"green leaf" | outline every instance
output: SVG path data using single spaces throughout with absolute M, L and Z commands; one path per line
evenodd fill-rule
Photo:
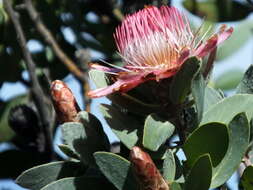
M 74 152 L 78 153 L 80 156 L 82 161 L 86 164 L 90 164 L 94 165 L 95 164 L 93 154 L 94 152 L 104 150 L 108 150 L 109 148 L 109 141 L 106 136 L 104 132 L 101 124 L 97 119 L 96 117 L 89 113 L 84 111 L 80 112 L 79 112 L 78 116 L 81 123 L 76 122 L 72 122 L 64 123 L 62 127 L 63 138 L 65 142 L 72 150 Z
M 198 121 L 201 121 L 204 110 L 205 90 L 205 82 L 202 75 L 200 74 L 198 74 L 194 79 L 192 82 L 192 94 L 195 101 L 196 109 L 197 109 Z
M 4 103 L 0 108 L 0 142 L 9 141 L 13 137 L 15 133 L 13 131 L 10 127 L 8 123 L 8 118 L 10 110 L 17 105 L 24 103 L 27 103 L 28 99 L 28 96 L 26 95 L 20 95 L 22 96 L 18 96 Z
M 181 185 L 180 187 L 179 183 L 174 182 L 169 185 L 171 190 L 182 190 Z
M 89 76 L 91 79 L 95 84 L 97 88 L 100 88 L 108 86 L 107 83 L 107 78 L 104 72 L 96 70 L 90 70 L 89 72 Z
M 237 94 L 230 97 L 224 99 L 217 104 L 213 106 L 208 110 L 204 113 L 202 120 L 200 125 L 201 125 L 212 122 L 218 122 L 222 123 L 227 124 L 234 118 L 234 116 L 240 113 L 245 112 L 248 118 L 253 118 L 253 107 L 248 105 L 253 105 L 253 95 L 243 94 Z
M 81 158 L 77 155 L 79 154 L 77 154 L 72 150 L 70 146 L 63 144 L 59 144 L 58 146 L 59 148 L 65 155 L 70 157 L 71 158 L 79 159 Z
M 194 164 L 199 157 L 204 154 L 209 154 L 211 160 L 214 167 L 218 165 L 224 157 L 227 151 L 228 147 L 228 140 L 229 142 L 228 131 L 227 126 L 221 123 L 217 123 L 213 122 L 214 123 L 208 123 L 197 128 L 187 139 L 183 147 L 183 149 L 187 158 L 187 165 L 191 167 L 193 167 Z
M 249 141 L 249 126 L 247 118 L 253 118 L 253 110 L 252 106 L 248 106 L 253 104 L 253 96 L 246 94 L 238 94 L 224 99 L 217 104 L 210 108 L 204 115 L 202 119 L 201 125 L 211 122 L 219 122 L 223 123 L 227 125 L 229 124 L 229 145 L 228 150 L 224 158 L 221 163 L 217 166 L 213 172 L 214 175 L 212 181 L 212 188 L 216 187 L 224 183 L 232 174 L 238 166 L 247 148 Z M 246 116 L 239 113 L 246 112 Z
M 94 155 L 97 164 L 102 172 L 107 178 L 111 183 L 113 183 L 118 190 L 129 190 L 129 189 L 133 190 L 138 189 L 135 179 L 131 171 L 130 164 L 130 162 L 122 157 L 118 155 L 112 153 L 104 152 L 96 152 Z
M 225 90 L 230 90 L 236 88 L 236 87 L 239 83 L 241 80 L 243 76 L 243 72 L 242 71 L 237 69 L 238 70 L 229 70 L 225 71 L 222 75 L 215 80 L 215 88 Z
M 244 171 L 242 176 L 240 180 L 240 186 L 242 186 L 244 190 L 253 190 L 253 166 L 251 165 L 252 166 L 248 166 Z
M 212 0 L 198 1 L 184 0 L 183 4 L 185 7 L 187 9 L 193 14 L 203 18 L 203 17 L 210 21 L 216 22 L 235 21 L 243 19 L 250 14 L 250 9 L 247 5 L 246 3 L 237 2 L 237 1 L 228 0 L 218 1 Z
M 142 126 L 132 117 L 123 113 L 119 110 L 112 106 L 108 105 L 102 105 L 101 104 L 100 109 L 111 129 L 124 145 L 130 149 L 137 143 L 139 138 L 137 134 L 138 130 L 142 128 Z
M 207 85 L 205 89 L 204 106 L 204 112 L 205 112 L 213 106 L 223 99 L 223 96 L 221 91 L 218 91 L 208 86 Z
M 247 70 L 244 75 L 243 78 L 237 87 L 236 92 L 239 93 L 253 94 L 253 65 L 251 65 Z
M 218 50 L 217 55 L 216 59 L 218 60 L 221 60 L 226 58 L 229 56 L 230 56 L 239 51 L 240 48 L 243 47 L 244 44 L 251 38 L 252 34 L 253 23 L 251 19 L 248 19 L 241 22 L 234 28 L 234 32 L 233 33 L 229 39 L 225 41 L 225 43 L 220 46 L 222 47 L 219 47 L 219 52 Z
M 230 121 L 228 126 L 229 138 L 229 143 L 227 152 L 225 156 L 219 165 L 216 166 L 213 170 L 213 174 L 211 187 L 214 188 L 219 186 L 226 182 L 227 179 L 234 173 L 241 161 L 241 160 L 245 153 L 247 149 L 249 142 L 249 125 L 248 120 L 245 114 L 243 113 L 239 113 L 238 115 L 234 116 L 234 117 L 231 122 Z M 223 115 L 224 111 L 221 106 L 222 103 L 220 103 L 215 106 L 210 111 L 206 113 L 204 118 L 208 117 L 209 116 L 208 120 L 213 119 L 210 114 L 214 112 L 212 111 L 216 110 L 216 116 L 215 120 L 221 120 L 221 118 L 217 116 L 218 114 Z M 227 117 L 223 118 L 223 122 L 227 124 L 227 118 L 230 118 L 230 115 L 233 111 L 228 108 L 227 110 L 230 110 L 227 115 Z M 219 108 L 219 112 L 215 109 Z M 244 103 L 242 100 L 240 103 Z M 225 105 L 223 101 L 223 106 Z M 236 108 L 236 104 L 235 106 L 234 110 Z M 218 139 L 214 138 L 216 142 L 216 140 Z
M 170 89 L 170 97 L 171 101 L 175 104 L 178 104 L 183 102 L 190 91 L 192 81 L 195 75 L 199 70 L 201 62 L 198 58 L 194 57 L 192 57 L 185 61 L 185 62 L 177 73 L 174 77 L 171 84 Z
M 196 14 L 197 13 L 201 13 L 207 20 L 214 21 L 214 22 L 218 21 L 219 17 L 218 16 L 218 9 L 214 1 L 197 2 L 197 5 L 194 5 L 193 1 L 189 0 L 184 0 L 183 3 L 184 7 L 192 13 Z M 196 9 L 195 6 L 197 7 L 197 10 L 194 9 Z M 198 12 L 195 11 L 199 10 L 198 11 Z
M 39 190 L 43 187 L 50 183 L 62 178 L 68 177 L 75 176 L 77 173 L 81 168 L 81 164 L 76 162 L 62 161 L 58 161 L 60 162 L 54 162 L 34 167 L 24 172 L 16 179 L 16 183 L 23 187 L 28 188 L 32 190 Z
M 69 178 L 64 178 L 56 181 L 49 184 L 40 190 L 90 190 L 109 189 L 113 189 L 112 185 L 103 179 L 94 177 L 67 177 Z
M 92 114 L 85 111 L 82 111 L 78 113 L 78 117 L 80 121 L 83 125 L 85 127 L 87 136 L 91 138 L 94 140 L 98 139 L 97 140 L 101 141 L 101 144 L 104 144 L 105 150 L 109 150 L 110 148 L 110 143 L 108 138 L 103 129 L 103 127 L 99 120 L 93 115 Z M 96 144 L 98 144 L 97 142 Z
M 166 152 L 165 157 L 163 164 L 163 176 L 165 180 L 169 183 L 173 182 L 175 178 L 176 172 L 176 165 L 174 155 L 171 150 L 168 149 Z
M 157 151 L 161 145 L 165 143 L 168 138 L 173 134 L 175 128 L 174 125 L 167 121 L 164 121 L 160 119 L 157 115 L 153 114 L 151 114 L 146 118 L 144 126 L 143 139 L 143 146 L 148 149 L 152 151 Z
M 185 186 L 184 190 L 208 190 L 210 186 L 212 177 L 212 166 L 210 158 L 208 154 L 201 156 L 194 164 L 189 174 L 186 179 Z

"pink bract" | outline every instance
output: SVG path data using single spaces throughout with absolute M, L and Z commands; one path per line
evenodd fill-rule
M 218 33 L 214 34 L 206 40 L 206 33 L 201 35 L 200 34 L 200 30 L 201 28 L 194 33 L 190 27 L 189 22 L 186 16 L 180 12 L 174 7 L 163 6 L 159 8 L 153 6 L 149 6 L 131 15 L 126 16 L 121 25 L 117 27 L 114 36 L 119 53 L 124 63 L 124 67 L 107 67 L 92 63 L 91 68 L 114 74 L 117 79 L 115 83 L 107 87 L 94 90 L 89 92 L 88 95 L 93 98 L 102 97 L 117 91 L 120 92 L 125 92 L 132 89 L 140 84 L 149 80 L 154 80 L 158 81 L 175 75 L 182 65 L 189 57 L 194 56 L 201 58 L 213 51 L 217 45 L 221 43 L 229 37 L 233 33 L 233 28 L 226 29 L 226 25 L 222 25 Z

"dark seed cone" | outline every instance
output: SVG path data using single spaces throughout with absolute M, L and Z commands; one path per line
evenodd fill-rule
M 52 82 L 51 87 L 51 94 L 55 110 L 57 115 L 57 119 L 58 119 L 60 123 L 69 122 L 73 122 L 77 121 L 76 115 L 77 117 L 78 112 L 80 112 L 80 109 L 74 96 L 72 92 L 67 86 L 65 83 L 59 80 L 56 80 Z
M 37 138 L 38 134 L 40 131 L 38 118 L 34 110 L 28 106 L 26 105 L 18 105 L 20 106 L 16 106 L 11 109 L 8 120 L 10 126 L 18 135 L 23 137 L 27 140 L 29 141 L 33 141 Z
M 140 147 L 134 146 L 130 152 L 130 159 L 133 171 L 139 183 L 140 187 L 141 190 L 169 190 L 169 188 L 166 182 L 155 165 L 151 158 L 146 152 L 142 151 Z

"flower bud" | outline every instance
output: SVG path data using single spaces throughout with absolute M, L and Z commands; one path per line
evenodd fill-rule
M 54 106 L 57 116 L 58 119 L 60 123 L 69 122 L 73 122 L 77 121 L 77 118 L 76 117 L 80 109 L 74 96 L 72 92 L 67 86 L 65 83 L 59 80 L 56 80 L 52 82 L 51 87 L 51 94 Z
M 157 168 L 151 158 L 146 152 L 142 151 L 140 147 L 134 146 L 130 152 L 130 160 L 132 165 L 133 171 L 139 183 L 140 187 L 141 190 L 169 190 L 169 188 L 166 182 L 165 181 Z

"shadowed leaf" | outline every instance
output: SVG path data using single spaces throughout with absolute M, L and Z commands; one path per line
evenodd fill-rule
M 108 105 L 101 105 L 100 107 L 101 111 L 110 127 L 115 134 L 125 146 L 126 146 L 130 149 L 137 143 L 139 138 L 138 135 L 138 130 L 142 127 L 134 118 L 123 113 L 117 109 L 112 106 Z
M 165 143 L 168 138 L 173 134 L 175 128 L 174 125 L 167 121 L 164 121 L 160 119 L 157 115 L 153 114 L 151 114 L 146 118 L 144 126 L 143 139 L 143 146 L 148 149 L 153 151 L 157 151 L 161 145 Z
M 200 67 L 201 62 L 198 58 L 194 57 L 192 57 L 185 61 L 185 62 L 177 73 L 174 77 L 171 84 L 170 91 L 170 98 L 173 103 L 176 104 L 182 103 L 185 99 L 190 90 L 192 81 L 195 75 L 198 71 Z
M 130 162 L 122 157 L 112 153 L 104 152 L 98 152 L 94 154 L 94 156 L 97 164 L 102 172 L 108 179 L 108 180 L 116 186 L 118 190 L 127 190 L 131 189 L 132 190 L 136 190 L 138 189 L 130 167 Z
M 76 162 L 67 162 L 61 161 L 59 162 L 54 162 L 34 167 L 24 172 L 16 179 L 16 183 L 22 186 L 23 187 L 28 188 L 32 190 L 39 190 L 50 183 L 62 178 L 75 176 L 81 168 L 82 168 L 80 163 Z
M 212 177 L 212 166 L 210 158 L 208 154 L 201 156 L 194 164 L 188 176 L 187 177 L 185 184 L 185 190 L 208 190 L 210 186 Z

